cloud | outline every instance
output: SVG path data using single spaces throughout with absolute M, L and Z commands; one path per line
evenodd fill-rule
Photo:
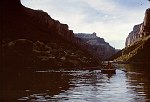
M 91 33 L 96 32 L 99 37 L 103 37 L 104 39 L 116 48 L 122 48 L 124 47 L 124 43 L 127 36 L 132 29 L 134 25 L 141 23 L 142 23 L 144 16 L 145 11 L 149 6 L 148 1 L 146 0 L 145 1 L 141 0 L 91 0 L 22 0 L 23 5 L 35 9 L 41 9 L 47 12 L 53 18 L 60 21 L 61 23 L 65 23 L 68 24 L 70 29 L 74 30 L 74 32 Z M 123 41 L 122 43 L 118 43 L 118 41 Z M 119 46 L 117 45 L 120 44 Z

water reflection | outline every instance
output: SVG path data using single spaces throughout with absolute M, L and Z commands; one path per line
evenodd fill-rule
M 130 92 L 135 94 L 137 96 L 133 98 L 146 100 L 150 99 L 150 73 L 149 75 L 150 71 L 149 64 L 143 65 L 144 64 L 139 64 L 137 65 L 120 65 L 120 68 L 126 68 L 127 72 L 126 76 L 128 80 L 127 81 L 128 87 L 126 88 L 130 89 Z
M 3 97 L 1 98 L 2 102 L 13 102 L 17 100 L 17 99 L 20 100 L 40 100 L 40 99 L 44 100 L 47 98 L 65 91 L 69 89 L 70 86 L 71 88 L 70 81 L 70 77 L 72 76 L 65 75 L 61 72 L 51 72 L 53 73 L 45 72 L 28 71 L 30 70 L 27 71 L 14 73 L 4 74 L 6 74 L 3 82 L 3 88 L 1 93 Z
M 122 102 L 120 101 L 127 102 L 145 102 L 150 101 L 150 85 L 149 72 L 148 74 L 149 69 L 148 66 L 140 65 L 124 65 L 118 64 L 117 67 L 116 74 L 109 75 L 105 74 L 102 74 L 100 70 L 88 71 L 89 70 L 83 71 L 52 71 L 52 70 L 24 72 L 19 74 L 19 77 L 17 74 L 17 77 L 10 81 L 7 87 L 7 89 L 5 93 L 6 99 L 12 100 L 12 99 L 20 101 L 26 100 L 27 101 L 33 101 L 39 102 L 43 101 L 48 102 L 111 102 Z M 122 70 L 126 70 L 128 72 L 126 72 Z

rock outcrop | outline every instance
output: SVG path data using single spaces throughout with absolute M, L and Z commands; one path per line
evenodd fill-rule
M 145 15 L 143 23 L 138 25 L 134 26 L 133 30 L 128 36 L 126 40 L 126 47 L 120 51 L 115 55 L 110 59 L 112 60 L 113 58 L 116 62 L 117 61 L 134 62 L 143 63 L 143 62 L 150 63 L 150 53 L 149 55 L 150 49 L 149 49 L 150 47 L 150 7 L 148 10 L 147 8 Z
M 91 34 L 79 33 L 74 35 L 79 39 L 80 39 L 80 41 L 88 44 L 87 48 L 86 48 L 89 52 L 94 54 L 95 57 L 97 57 L 97 59 L 102 60 L 104 60 L 108 58 L 114 54 L 115 54 L 115 48 L 113 48 L 113 47 L 108 44 L 110 43 L 104 42 L 106 41 L 102 38 L 96 36 L 96 33 Z
M 92 57 L 86 53 L 74 46 L 71 45 L 73 44 L 70 44 L 59 39 L 57 41 L 55 40 L 47 42 L 37 41 L 33 41 L 25 39 L 19 39 L 3 44 L 3 53 L 2 57 L 3 57 L 4 67 L 6 67 L 6 68 L 10 66 L 13 67 L 21 66 L 28 67 L 44 69 L 47 68 L 59 69 L 60 68 L 68 68 L 72 69 L 76 67 L 80 68 L 82 67 L 86 67 L 95 66 L 96 62 L 93 61 Z
M 11 9 L 18 7 L 22 6 L 21 5 L 21 4 L 20 0 L 1 0 L 1 5 L 2 7 L 6 6 L 10 6 L 8 7 L 7 8 L 7 9 L 11 7 L 14 7 Z
M 142 38 L 146 36 L 150 35 L 150 8 L 146 10 L 144 19 L 143 23 L 139 24 L 134 26 L 133 31 L 131 31 L 126 39 L 126 43 L 125 44 L 126 47 L 133 45 L 134 43 L 138 41 Z
M 118 62 L 133 63 L 150 63 L 150 53 L 149 55 L 150 49 L 149 50 L 150 44 L 150 35 L 146 36 L 148 37 L 145 37 L 142 39 L 138 41 L 132 45 L 123 49 L 116 54 L 112 56 L 110 60 L 113 60 Z
M 75 38 L 72 30 L 69 30 L 69 28 L 67 24 L 63 24 L 61 23 L 57 20 L 52 19 L 47 13 L 41 10 L 33 10 L 29 8 L 25 7 L 21 5 L 20 0 L 2 0 L 1 3 L 1 20 L 0 27 L 1 25 L 2 43 L 2 47 L 1 45 L 2 53 L 2 60 L 1 58 L 2 66 L 3 70 L 8 67 L 17 68 L 21 68 L 30 66 L 31 67 L 54 68 L 72 68 L 92 66 L 97 66 L 98 64 L 94 57 L 86 51 L 85 46 L 87 44 L 81 43 L 80 43 L 79 39 Z M 22 66 L 23 67 L 18 67 L 18 66 Z
M 131 45 L 134 44 L 137 40 L 138 39 L 140 38 L 140 29 L 142 25 L 143 24 L 137 24 L 139 25 L 135 25 L 133 28 L 133 31 L 131 31 L 126 39 L 126 44 L 125 45 L 126 47 Z
M 147 9 L 145 14 L 144 23 L 143 22 L 144 29 L 143 29 L 147 36 L 148 34 L 149 36 L 150 30 L 150 8 L 148 9 Z
M 33 10 L 29 8 L 27 8 L 21 5 L 19 0 L 15 0 L 13 1 L 15 2 L 6 0 L 2 2 L 2 3 L 4 2 L 4 5 L 2 5 L 2 16 L 1 14 L 2 20 L 2 32 L 2 38 L 8 39 L 8 37 L 10 37 L 14 39 L 21 38 L 25 38 L 35 40 L 35 39 L 42 40 L 50 40 L 48 39 L 52 37 L 50 36 L 56 36 L 58 35 L 65 40 L 72 41 L 72 40 L 74 36 L 73 31 L 68 29 L 68 25 L 66 24 L 62 24 L 58 21 L 53 19 L 45 12 L 41 10 Z M 44 32 L 46 33 L 43 33 Z

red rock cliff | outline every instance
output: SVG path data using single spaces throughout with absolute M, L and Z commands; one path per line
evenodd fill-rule
M 69 30 L 69 28 L 67 24 L 63 24 L 58 21 L 53 19 L 45 12 L 41 10 L 35 10 L 25 7 L 22 4 L 21 6 L 20 0 L 13 0 L 11 1 L 7 0 L 3 0 L 1 1 L 0 1 L 2 5 L 2 10 L 1 8 L 2 13 L 1 18 L 2 16 L 2 23 L 0 23 L 1 29 L 2 39 L 4 44 L 8 43 L 14 40 L 15 41 L 18 39 L 27 39 L 34 42 L 39 41 L 48 42 L 55 39 L 55 40 L 58 39 L 65 42 L 70 42 L 67 44 L 71 44 L 72 46 L 76 46 L 78 50 L 82 49 L 86 54 L 88 51 L 86 50 L 89 45 L 80 41 L 80 40 L 74 37 L 74 34 L 72 30 Z M 93 56 L 96 60 L 98 58 L 94 56 Z M 87 54 L 90 55 L 89 53 Z M 92 56 L 92 53 L 91 54 Z
M 150 33 L 150 8 L 146 10 L 144 21 L 144 25 L 145 31 L 146 33 Z
M 1 3 L 2 4 L 1 7 L 2 7 L 1 11 L 2 23 L 1 22 L 2 28 L 2 37 L 3 39 L 7 39 L 10 37 L 14 39 L 20 38 L 26 38 L 31 39 L 33 40 L 38 38 L 40 40 L 50 40 L 48 39 L 52 36 L 59 36 L 66 40 L 71 41 L 73 41 L 72 40 L 74 36 L 73 31 L 68 29 L 68 25 L 66 24 L 62 24 L 58 21 L 53 19 L 45 12 L 41 10 L 33 10 L 29 8 L 27 8 L 21 5 L 20 0 L 2 0 Z
M 126 45 L 126 47 L 130 46 L 139 40 L 140 38 L 150 35 L 150 8 L 148 8 L 145 13 L 145 15 L 144 20 L 142 24 L 136 25 L 134 26 L 133 31 L 131 31 L 126 39 L 125 47 Z

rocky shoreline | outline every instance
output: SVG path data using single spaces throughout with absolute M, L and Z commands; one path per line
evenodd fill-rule
M 77 68 L 84 67 L 97 66 L 98 64 L 93 60 L 91 56 L 85 53 L 81 50 L 77 49 L 77 47 L 67 43 L 60 41 L 45 42 L 37 41 L 34 42 L 26 39 L 18 39 L 5 44 L 3 44 L 3 66 L 4 67 L 22 66 L 27 67 L 34 67 L 38 68 L 38 67 L 42 69 L 47 68 L 52 68 L 56 69 L 63 68 L 72 68 L 79 67 Z

